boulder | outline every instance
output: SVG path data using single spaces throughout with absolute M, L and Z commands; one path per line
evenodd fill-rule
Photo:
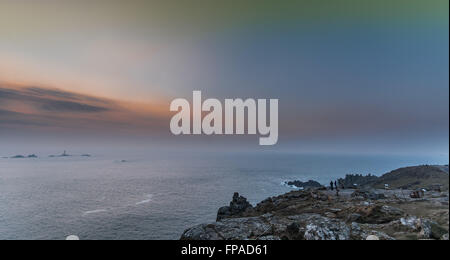
M 326 218 L 324 217 L 314 216 L 309 219 L 306 225 L 305 231 L 303 236 L 305 240 L 349 240 L 351 237 L 351 231 L 350 227 L 343 222 L 338 220 Z
M 438 240 L 448 232 L 447 230 L 440 226 L 435 222 L 430 220 L 425 219 L 421 221 L 421 225 L 422 229 L 420 233 L 419 232 L 419 237 L 425 239 L 434 239 Z
M 420 229 L 420 223 L 421 223 L 420 219 L 414 216 L 408 216 L 404 218 L 402 218 L 400 219 L 400 223 L 411 231 L 419 231 Z
M 413 216 L 408 216 L 408 217 L 400 219 L 400 223 L 410 231 L 413 232 L 418 232 L 418 238 L 423 239 L 434 239 L 438 240 L 443 238 L 442 237 L 449 233 L 448 231 L 435 222 L 427 219 L 424 219 Z

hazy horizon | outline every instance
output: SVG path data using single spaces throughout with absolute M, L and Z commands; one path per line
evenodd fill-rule
M 421 1 L 328 1 L 324 4 L 307 1 L 286 2 L 274 8 L 270 1 L 253 2 L 249 1 L 214 3 L 199 1 L 180 3 L 169 1 L 62 1 L 43 0 L 30 2 L 3 0 L 0 5 L 0 152 L 9 153 L 22 146 L 24 152 L 54 146 L 55 150 L 70 149 L 74 146 L 98 147 L 146 147 L 160 149 L 205 149 L 235 151 L 283 151 L 307 153 L 449 155 L 448 0 Z M 279 98 L 279 142 L 275 147 L 263 148 L 257 145 L 257 136 L 174 136 L 169 133 L 170 101 L 176 98 L 192 99 L 193 90 L 201 90 L 205 98 Z

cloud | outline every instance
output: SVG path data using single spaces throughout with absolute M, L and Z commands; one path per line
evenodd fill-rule
M 148 134 L 162 131 L 166 118 L 159 110 L 149 104 L 142 105 L 75 93 L 58 89 L 34 86 L 21 86 L 0 83 L 0 128 L 10 129 L 10 133 L 14 133 L 14 129 L 31 133 L 44 130 L 48 133 L 55 132 L 82 133 L 111 133 Z
M 62 98 L 80 101 L 84 101 L 82 100 L 96 102 L 111 103 L 105 99 L 98 98 L 74 93 L 55 89 L 49 89 L 38 87 L 29 87 L 25 89 L 29 92 L 37 96 L 49 96 L 57 98 Z
M 58 90 L 47 89 L 36 87 L 30 87 L 19 89 L 0 87 L 0 102 L 16 103 L 18 105 L 28 105 L 37 110 L 42 110 L 54 112 L 83 113 L 103 112 L 108 111 L 113 109 L 110 101 L 100 99 L 64 91 Z
M 79 112 L 83 113 L 100 112 L 107 111 L 108 109 L 109 108 L 95 106 L 74 102 L 65 101 L 51 100 L 46 100 L 46 102 L 42 104 L 42 108 L 49 111 L 70 112 Z
M 0 126 L 9 126 L 13 125 L 20 126 L 31 126 L 48 127 L 52 125 L 51 120 L 42 118 L 43 117 L 32 115 L 28 115 L 28 114 L 5 110 L 0 109 Z

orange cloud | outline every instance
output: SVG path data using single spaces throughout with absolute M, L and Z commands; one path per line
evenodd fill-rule
M 100 131 L 117 132 L 135 134 L 150 134 L 164 131 L 169 114 L 164 102 L 148 104 L 134 103 L 87 95 L 51 88 L 0 83 L 0 127 L 17 128 L 25 127 L 31 131 L 36 128 L 44 128 L 50 130 L 60 130 L 73 132 Z

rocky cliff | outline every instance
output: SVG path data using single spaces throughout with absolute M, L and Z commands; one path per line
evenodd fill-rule
M 222 208 L 218 212 L 217 221 L 209 224 L 201 224 L 188 229 L 182 234 L 181 239 L 186 240 L 234 240 L 238 239 L 273 240 L 289 239 L 302 240 L 389 240 L 404 239 L 408 240 L 423 239 L 448 239 L 449 219 L 449 192 L 435 191 L 430 190 L 424 193 L 418 198 L 413 198 L 409 196 L 412 191 L 399 189 L 385 190 L 373 189 L 345 189 L 338 192 L 320 189 L 311 189 L 299 191 L 293 191 L 280 196 L 269 198 L 253 206 L 243 197 L 236 193 L 230 205 Z M 406 182 L 411 181 L 409 173 Z M 388 174 L 385 180 L 389 177 L 396 174 Z M 422 178 L 423 174 L 419 174 L 417 178 Z

